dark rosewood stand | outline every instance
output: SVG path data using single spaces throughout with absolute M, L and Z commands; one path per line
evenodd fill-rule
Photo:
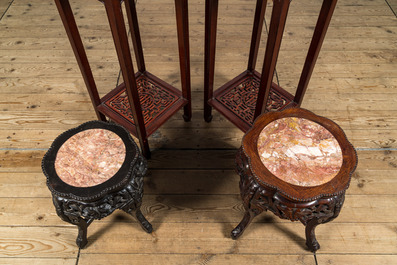
M 152 226 L 143 215 L 140 209 L 143 195 L 143 178 L 147 169 L 146 160 L 140 154 L 137 146 L 127 131 L 120 126 L 100 121 L 92 121 L 70 130 L 57 137 L 43 159 L 42 164 L 42 169 L 47 178 L 47 185 L 52 194 L 54 206 L 57 214 L 62 220 L 78 226 L 78 236 L 76 240 L 77 246 L 81 248 L 85 247 L 87 243 L 87 229 L 94 219 L 101 219 L 111 214 L 115 209 L 120 209 L 136 217 L 145 232 L 152 233 Z M 78 133 L 89 129 L 104 129 L 109 130 L 117 134 L 123 141 L 125 145 L 127 155 L 119 171 L 107 181 L 101 184 L 90 187 L 77 187 L 71 186 L 62 181 L 57 174 L 55 168 L 55 159 L 59 149 L 69 138 Z
M 176 18 L 179 52 L 182 91 L 180 91 L 146 71 L 135 5 L 134 0 L 101 0 L 104 4 L 107 14 L 124 82 L 102 98 L 100 98 L 78 29 L 76 24 L 69 0 L 55 0 L 61 18 L 74 52 L 92 102 L 94 109 L 99 120 L 106 121 L 106 116 L 115 122 L 122 125 L 138 138 L 143 154 L 147 158 L 151 157 L 147 138 L 180 109 L 184 106 L 184 120 L 189 121 L 192 115 L 191 108 L 190 65 L 189 48 L 188 9 L 187 0 L 175 0 Z M 134 72 L 121 5 L 124 1 L 131 34 L 132 42 L 137 62 L 138 72 Z
M 300 106 L 311 76 L 336 4 L 337 0 L 324 0 L 321 9 L 295 95 L 290 94 L 272 81 L 286 21 L 290 0 L 274 0 L 262 73 L 258 73 L 255 68 L 267 1 L 263 0 L 257 0 L 247 69 L 242 73 L 213 92 L 217 24 L 218 0 L 206 0 L 205 23 L 205 62 L 204 97 L 204 119 L 209 123 L 212 118 L 212 106 L 245 133 L 251 127 L 256 117 L 265 112 L 281 110 L 289 107 Z
M 314 252 L 320 248 L 315 236 L 315 227 L 319 224 L 329 222 L 338 216 L 344 202 L 345 192 L 349 185 L 351 176 L 357 166 L 357 156 L 353 147 L 348 141 L 342 129 L 336 124 L 330 120 L 316 115 L 306 110 L 298 108 L 292 108 L 279 112 L 272 112 L 261 115 L 255 122 L 253 126 L 243 138 L 242 145 L 236 156 L 236 170 L 240 177 L 240 190 L 243 203 L 246 212 L 241 222 L 231 233 L 233 239 L 240 237 L 253 218 L 264 211 L 269 210 L 281 218 L 293 221 L 301 221 L 306 227 L 306 244 L 310 250 Z M 273 121 L 287 117 L 293 117 L 304 118 L 315 122 L 326 128 L 337 140 L 342 151 L 343 160 L 342 166 L 338 174 L 328 182 L 318 186 L 301 186 L 290 184 L 276 177 L 262 163 L 258 153 L 257 144 L 259 135 L 265 126 Z

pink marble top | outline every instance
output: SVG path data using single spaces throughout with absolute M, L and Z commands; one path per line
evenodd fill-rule
M 262 162 L 270 172 L 283 181 L 300 186 L 315 186 L 323 184 L 329 181 L 336 176 L 340 169 L 343 161 L 341 149 L 336 139 L 327 129 L 312 121 L 302 118 L 288 117 L 273 121 L 266 126 L 260 134 L 258 141 L 258 151 Z
M 66 183 L 72 186 L 79 187 L 88 187 L 100 184 L 111 178 L 120 168 L 125 160 L 126 152 L 125 146 L 121 138 L 116 134 L 108 130 L 102 129 L 89 129 L 76 134 L 70 138 L 62 145 L 57 154 L 55 162 L 55 169 L 59 177 Z

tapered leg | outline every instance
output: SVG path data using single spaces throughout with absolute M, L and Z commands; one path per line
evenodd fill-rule
M 125 1 L 125 4 L 127 16 L 131 33 L 131 38 L 134 50 L 138 71 L 142 73 L 146 71 L 145 61 L 144 60 L 143 49 L 141 40 L 139 27 L 138 22 L 138 18 L 134 1 L 128 0 L 129 1 Z
M 317 23 L 315 29 L 309 49 L 305 62 L 298 85 L 294 100 L 300 107 L 304 96 L 315 65 L 317 59 L 324 39 L 329 25 L 337 2 L 337 0 L 324 0 Z
M 218 4 L 218 0 L 206 0 L 205 7 L 205 44 L 204 77 L 204 118 L 206 122 L 210 122 L 212 119 L 212 108 L 209 102 L 213 96 L 214 71 L 215 61 L 216 39 L 217 24 Z
M 314 218 L 308 222 L 305 229 L 306 237 L 306 244 L 309 249 L 313 252 L 316 252 L 320 247 L 320 246 L 315 236 L 315 229 L 318 224 L 319 226 L 319 220 L 318 218 Z
M 269 96 L 278 55 L 280 48 L 287 16 L 290 3 L 290 0 L 282 0 L 278 1 L 274 1 L 267 43 L 264 61 L 262 71 L 260 84 L 257 101 L 255 109 L 254 118 L 255 119 L 261 114 L 265 112 Z
M 148 232 L 146 233 L 151 233 L 153 230 L 152 226 L 147 220 L 142 213 L 140 209 L 138 209 L 135 211 L 135 215 L 140 224 L 144 231 Z
M 146 158 L 150 158 L 150 152 L 144 120 L 143 114 L 136 82 L 134 69 L 133 67 L 129 45 L 124 21 L 122 12 L 121 3 L 119 0 L 104 0 L 106 12 L 107 14 L 114 42 L 124 81 L 126 88 L 127 97 L 130 105 L 136 129 L 137 134 L 143 154 Z
M 249 56 L 247 70 L 253 72 L 255 69 L 260 42 L 262 30 L 262 27 L 264 23 L 264 19 L 266 8 L 267 0 L 263 1 L 264 0 L 257 0 L 257 1 L 253 26 Z
M 121 209 L 125 212 L 131 215 L 136 217 L 144 231 L 148 232 L 146 233 L 151 233 L 153 230 L 152 226 L 147 220 L 142 213 L 140 209 L 141 202 L 136 200 L 131 200 L 130 203 L 122 208 Z
M 81 39 L 79 32 L 70 4 L 68 0 L 55 0 L 55 2 L 65 29 L 70 42 L 77 61 L 90 97 L 93 106 L 98 120 L 106 121 L 106 117 L 101 113 L 99 112 L 97 108 L 101 103 L 99 95 L 85 50 L 84 46 Z
M 87 236 L 87 232 L 88 224 L 86 220 L 81 218 L 79 219 L 79 223 L 77 224 L 78 228 L 78 235 L 76 241 L 77 246 L 80 248 L 84 248 L 87 244 L 88 243 Z
M 236 228 L 232 230 L 231 235 L 232 239 L 236 240 L 237 239 L 242 235 L 244 231 L 251 222 L 256 215 L 253 211 L 249 210 L 246 210 L 245 214 L 241 222 L 238 224 Z
M 184 113 L 183 117 L 185 121 L 190 121 L 192 116 L 191 95 L 191 89 L 190 66 L 189 38 L 188 8 L 187 0 L 175 0 L 176 19 L 179 51 L 180 68 L 182 87 L 182 92 L 183 96 L 188 102 L 184 107 Z

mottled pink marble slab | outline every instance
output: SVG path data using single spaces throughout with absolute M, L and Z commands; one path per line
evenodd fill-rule
M 103 183 L 117 173 L 125 160 L 126 152 L 125 146 L 121 138 L 116 134 L 108 130 L 102 129 L 90 129 L 78 133 L 70 138 L 62 145 L 57 154 L 55 162 L 55 168 L 58 175 L 64 182 L 72 186 L 79 187 L 91 187 Z
M 303 118 L 287 117 L 269 123 L 261 132 L 258 141 L 258 151 L 262 162 L 270 172 L 282 180 L 289 183 L 301 186 L 315 186 L 323 184 L 329 181 L 336 176 L 341 167 L 343 159 L 341 149 L 336 139 L 328 130 L 316 123 Z

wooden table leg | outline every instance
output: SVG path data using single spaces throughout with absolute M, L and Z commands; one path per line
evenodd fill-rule
M 312 39 L 304 65 L 298 85 L 294 100 L 300 107 L 305 93 L 310 79 L 315 65 L 324 39 L 329 25 L 337 2 L 337 0 L 324 0 L 321 9 L 315 29 L 313 35 Z
M 253 26 L 249 56 L 247 70 L 251 72 L 253 72 L 255 69 L 257 58 L 260 42 L 263 27 L 267 1 L 261 0 L 257 0 L 257 1 Z
M 254 116 L 254 120 L 261 114 L 265 112 L 266 107 L 273 79 L 276 64 L 280 48 L 287 16 L 290 2 L 290 0 L 281 0 L 279 1 L 274 1 L 267 44 L 266 49 L 265 57 L 262 70 L 261 78 L 255 111 Z
M 208 101 L 213 98 L 214 72 L 215 61 L 216 39 L 217 24 L 218 8 L 218 0 L 206 0 L 205 7 L 205 41 L 204 76 L 204 117 L 205 121 L 210 122 L 212 119 L 212 108 L 209 104 Z
M 150 158 L 150 152 L 141 105 L 138 91 L 135 77 L 135 73 L 132 62 L 125 25 L 122 12 L 121 3 L 119 0 L 105 0 L 104 2 L 111 29 L 114 42 L 124 81 L 129 102 L 136 128 L 137 135 L 139 140 L 143 155 L 147 158 Z
M 257 214 L 254 212 L 248 209 L 245 213 L 243 218 L 241 222 L 232 230 L 231 235 L 232 239 L 236 240 L 237 239 L 241 236 L 247 227 L 251 222 L 253 219 Z
M 190 63 L 189 38 L 188 8 L 187 0 L 175 0 L 176 20 L 179 51 L 180 67 L 181 78 L 182 88 L 182 92 L 183 96 L 188 102 L 184 107 L 184 113 L 183 117 L 185 121 L 190 121 L 192 116 L 191 93 Z
M 106 116 L 99 112 L 97 108 L 101 103 L 97 88 L 94 79 L 82 41 L 79 32 L 69 1 L 70 0 L 55 0 L 56 5 L 65 29 L 70 42 L 82 75 L 93 105 L 98 120 L 106 121 Z

